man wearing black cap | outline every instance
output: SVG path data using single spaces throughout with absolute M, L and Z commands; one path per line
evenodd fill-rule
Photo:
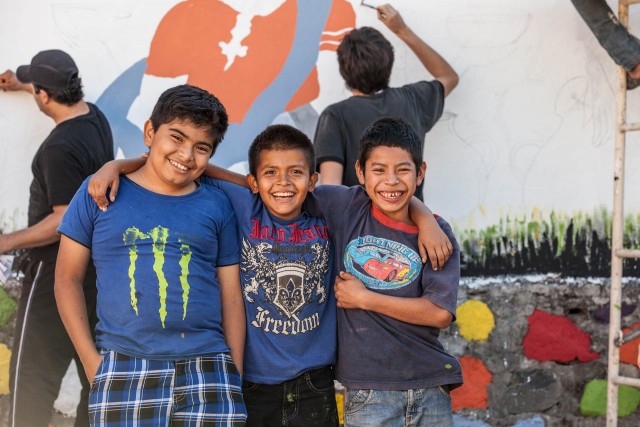
M 53 404 L 58 394 L 61 381 L 75 352 L 57 311 L 54 295 L 54 273 L 59 241 L 57 229 L 69 202 L 85 178 L 113 158 L 113 142 L 110 127 L 103 113 L 95 106 L 84 101 L 81 81 L 75 62 L 67 53 L 59 50 L 46 50 L 35 55 L 30 64 L 18 67 L 16 73 L 8 70 L 0 75 L 0 90 L 25 91 L 32 94 L 40 110 L 55 121 L 56 126 L 40 146 L 32 162 L 33 180 L 31 184 L 27 228 L 0 236 L 0 254 L 17 249 L 29 248 L 29 258 L 26 267 L 15 330 L 10 369 L 10 385 L 12 396 L 9 425 L 13 427 L 44 427 L 49 424 Z M 84 283 L 89 319 L 95 327 L 95 272 L 90 265 Z M 80 367 L 80 376 L 83 383 L 82 398 L 77 411 L 76 426 L 88 425 L 88 385 Z

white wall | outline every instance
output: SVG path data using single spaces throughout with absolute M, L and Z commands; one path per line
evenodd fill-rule
M 450 62 L 460 75 L 460 83 L 447 100 L 443 118 L 426 137 L 426 154 L 428 165 L 426 199 L 435 211 L 460 225 L 485 226 L 507 213 L 528 214 L 535 208 L 573 213 L 611 205 L 616 68 L 568 1 L 445 0 L 425 1 L 399 0 L 393 3 L 408 24 Z M 176 2 L 167 0 L 112 1 L 66 0 L 61 1 L 25 0 L 4 5 L 0 18 L 0 68 L 14 68 L 29 61 L 40 50 L 58 48 L 68 51 L 79 65 L 87 99 L 94 102 L 121 73 L 149 53 L 149 45 L 160 20 Z M 25 226 L 32 155 L 54 124 L 39 112 L 33 100 L 24 93 L 0 93 L 0 226 L 6 231 Z M 396 62 L 392 79 L 392 86 L 424 78 L 425 72 L 413 54 L 376 21 L 374 12 L 353 1 L 358 25 L 371 25 L 382 29 L 396 47 Z M 321 52 L 318 61 L 321 96 L 311 104 L 318 110 L 348 95 L 338 74 L 334 52 Z M 629 170 L 627 195 L 633 196 L 640 173 Z M 638 92 L 630 92 L 631 109 L 638 111 Z M 638 210 L 640 197 L 635 202 L 629 197 L 627 210 Z M 631 143 L 627 154 L 637 160 L 638 151 Z M 631 17 L 640 29 L 640 8 Z

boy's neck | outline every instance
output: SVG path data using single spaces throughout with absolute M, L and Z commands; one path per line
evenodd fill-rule
M 151 192 L 162 195 L 173 196 L 180 196 L 192 193 L 199 187 L 195 180 L 184 186 L 171 185 L 171 183 L 163 182 L 146 164 L 139 169 L 131 173 L 126 175 L 126 177 L 139 186 Z
M 418 233 L 418 228 L 414 222 L 410 218 L 408 205 L 405 207 L 399 218 L 397 217 L 393 218 L 387 215 L 381 210 L 373 203 L 371 208 L 372 214 L 380 223 L 390 228 L 395 229 L 409 233 Z

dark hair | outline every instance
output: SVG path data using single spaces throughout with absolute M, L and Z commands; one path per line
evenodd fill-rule
M 354 29 L 344 37 L 337 50 L 337 54 L 340 73 L 350 89 L 354 89 L 368 95 L 380 90 L 388 88 L 391 71 L 394 60 L 394 51 L 390 42 L 376 29 L 369 27 Z
M 360 143 L 359 161 L 360 167 L 364 172 L 366 162 L 374 149 L 381 146 L 388 147 L 398 147 L 407 151 L 411 156 L 418 172 L 423 161 L 423 143 L 421 139 L 407 121 L 398 117 L 383 117 L 372 123 L 364 132 L 361 138 Z
M 33 84 L 35 93 L 37 94 L 43 89 L 48 95 L 51 98 L 57 103 L 69 106 L 74 105 L 82 100 L 84 96 L 82 86 L 81 78 L 78 76 L 73 76 L 69 82 L 67 88 L 63 89 L 57 89 L 49 88 L 35 84 Z
M 270 150 L 300 150 L 303 152 L 309 167 L 310 174 L 315 171 L 315 152 L 313 144 L 307 136 L 301 131 L 291 126 L 282 124 L 277 124 L 269 126 L 256 136 L 249 149 L 248 154 L 249 170 L 252 175 L 256 176 L 259 157 L 263 151 Z
M 200 88 L 186 84 L 170 88 L 161 94 L 154 108 L 150 118 L 153 129 L 157 130 L 160 126 L 178 120 L 186 121 L 198 127 L 207 128 L 213 143 L 212 155 L 222 140 L 228 127 L 228 115 L 223 105 L 215 96 Z

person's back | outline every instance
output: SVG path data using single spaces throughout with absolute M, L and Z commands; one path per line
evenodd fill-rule
M 81 359 L 87 376 L 93 383 L 89 404 L 90 419 L 96 424 L 106 417 L 123 426 L 131 419 L 170 423 L 196 419 L 221 425 L 242 425 L 246 416 L 242 399 L 240 378 L 245 331 L 238 263 L 239 249 L 235 222 L 229 202 L 221 191 L 196 183 L 227 129 L 227 114 L 217 99 L 202 89 L 184 85 L 166 91 L 160 98 L 144 130 L 145 144 L 150 148 L 147 164 L 123 180 L 117 201 L 108 211 L 101 211 L 88 196 L 85 183 L 73 200 L 59 228 L 62 238 L 56 273 L 56 297 L 62 318 Z M 98 274 L 98 322 L 95 347 L 87 332 L 80 305 L 81 289 L 78 285 L 90 253 Z M 133 387 L 139 391 L 134 397 L 125 391 Z
M 461 369 L 457 360 L 445 351 L 438 339 L 440 329 L 446 328 L 455 317 L 459 270 L 459 251 L 450 227 L 443 219 L 437 221 L 454 246 L 454 254 L 438 272 L 421 262 L 417 247 L 417 228 L 409 217 L 408 204 L 417 185 L 423 179 L 425 170 L 419 138 L 408 123 L 400 119 L 383 118 L 373 123 L 362 136 L 361 154 L 356 165 L 360 182 L 364 187 L 348 187 L 320 186 L 309 200 L 310 213 L 322 212 L 326 220 L 336 249 L 336 264 L 341 271 L 335 290 L 338 307 L 338 328 L 339 350 L 336 377 L 347 389 L 345 425 L 371 425 L 404 426 L 406 419 L 412 419 L 412 425 L 427 426 L 436 421 L 444 425 L 452 425 L 451 400 L 448 392 L 462 383 Z
M 394 58 L 393 47 L 380 32 L 370 27 L 355 29 L 343 39 L 337 51 L 340 72 L 353 96 L 347 99 L 327 107 L 320 116 L 314 140 L 322 184 L 341 184 L 349 186 L 359 185 L 354 166 L 358 156 L 358 142 L 364 130 L 376 119 L 386 116 L 402 117 L 410 123 L 423 142 L 425 135 L 441 117 L 444 105 L 444 98 L 457 86 L 458 76 L 446 61 L 407 27 L 398 12 L 388 5 L 377 8 L 379 18 L 410 47 L 424 66 L 435 78 L 431 81 L 421 81 L 390 89 L 389 84 Z M 416 193 L 417 197 L 422 198 L 422 188 L 420 184 Z
M 56 125 L 38 149 L 32 162 L 33 179 L 30 188 L 27 228 L 0 236 L 0 253 L 21 248 L 28 248 L 28 260 L 21 266 L 25 275 L 16 323 L 10 369 L 11 402 L 10 425 L 45 426 L 49 423 L 54 402 L 58 394 L 61 381 L 74 357 L 74 351 L 54 304 L 54 275 L 59 239 L 56 229 L 71 199 L 85 178 L 113 158 L 113 139 L 107 119 L 97 107 L 85 101 L 78 69 L 73 59 L 65 52 L 58 50 L 45 50 L 34 56 L 30 64 L 18 67 L 15 73 L 9 69 L 0 75 L 0 90 L 23 91 L 31 94 L 41 112 L 53 119 Z M 84 283 L 86 302 L 92 328 L 97 320 L 95 314 L 95 272 L 91 267 L 87 272 Z M 77 411 L 75 426 L 89 425 L 86 409 L 89 384 L 81 378 L 83 389 Z

